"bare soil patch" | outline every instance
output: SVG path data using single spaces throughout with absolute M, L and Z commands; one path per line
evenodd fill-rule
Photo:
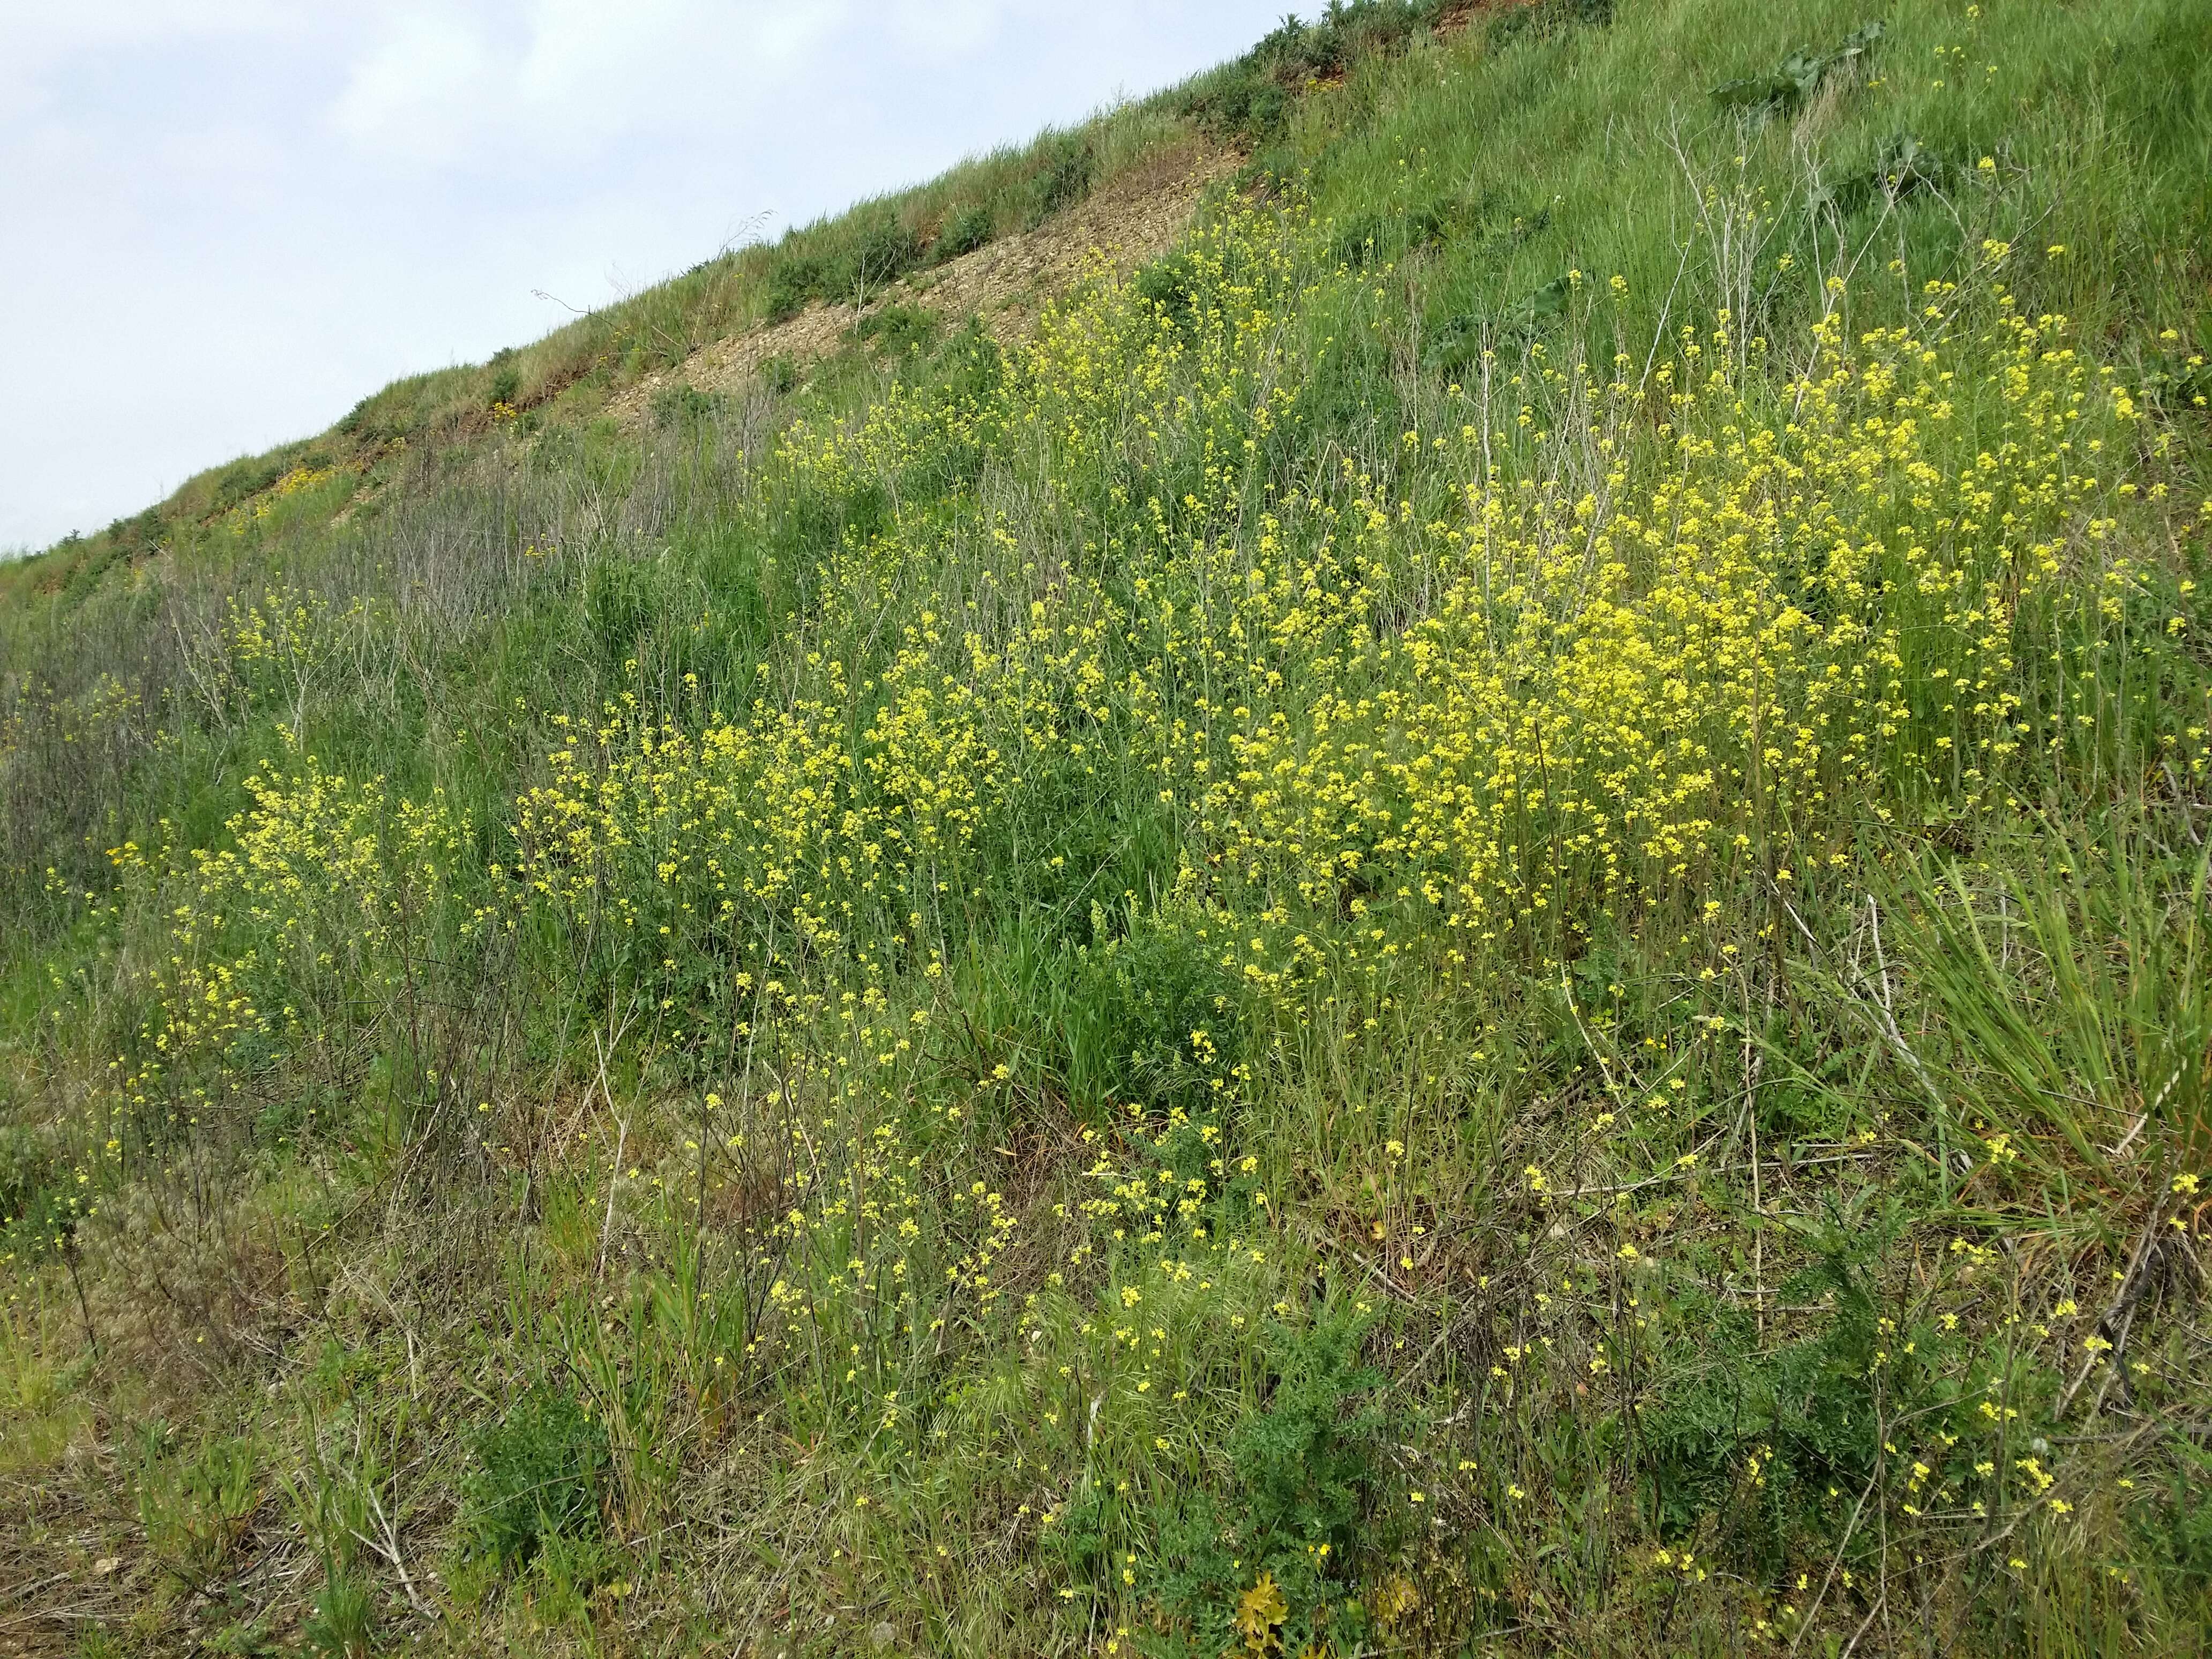
M 815 303 L 794 317 L 709 343 L 673 368 L 647 375 L 611 398 L 607 411 L 628 425 L 641 423 L 660 391 L 681 384 L 708 392 L 738 390 L 772 359 L 784 358 L 800 367 L 837 351 L 860 319 L 891 305 L 924 306 L 953 323 L 974 314 L 1001 344 L 1026 337 L 1045 305 L 1071 289 L 1093 268 L 1127 272 L 1170 250 L 1189 227 L 1206 187 L 1232 173 L 1239 160 L 1233 152 L 1194 147 L 1169 153 L 1113 179 L 1083 202 L 1033 230 L 1011 234 L 940 266 L 892 284 L 863 307 Z

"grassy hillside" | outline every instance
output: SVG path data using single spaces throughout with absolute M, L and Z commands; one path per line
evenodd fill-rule
M 1167 95 L 699 272 L 488 366 L 392 388 L 321 440 L 204 478 L 141 520 L 0 574 L 0 1644 L 70 1652 L 1497 1654 L 2198 1653 L 2212 1624 L 2205 1248 L 2212 1218 L 2212 620 L 2207 614 L 2212 14 L 2188 0 L 2049 6 L 1546 0 L 1513 8 L 1355 4 Z M 687 380 L 695 349 L 1049 219 L 1097 182 L 1194 145 L 1240 158 L 1180 247 L 1123 278 L 1102 264 L 1018 343 L 906 301 L 862 314 L 834 354 L 711 391 Z M 605 412 L 648 374 L 662 386 L 643 423 Z

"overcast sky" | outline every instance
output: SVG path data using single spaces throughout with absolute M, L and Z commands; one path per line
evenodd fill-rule
M 326 427 L 364 394 L 403 374 L 483 357 L 546 332 L 568 315 L 533 289 L 585 309 L 708 257 L 764 212 L 771 233 L 1184 76 L 1243 50 L 1274 23 L 1283 0 L 0 0 L 0 550 L 39 546 L 149 506 L 198 470 Z

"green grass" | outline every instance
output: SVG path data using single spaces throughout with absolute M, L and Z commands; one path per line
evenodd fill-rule
M 2212 1540 L 2203 1519 L 2212 655 L 2206 649 L 2205 295 L 2212 28 L 2182 0 L 2012 11 L 1918 3 L 1818 74 L 1873 18 L 1854 8 L 1631 0 L 1479 12 L 1356 6 L 1158 99 L 702 270 L 532 348 L 380 393 L 344 432 L 224 470 L 104 538 L 0 573 L 0 1098 L 9 1560 L 78 1584 L 42 1636 L 92 1651 L 955 1652 L 2196 1653 L 2212 1620 Z M 608 391 L 719 332 L 1025 222 L 1200 131 L 1234 138 L 1250 164 L 1173 255 L 1070 294 L 1018 349 L 915 307 L 880 311 L 842 354 L 739 396 L 665 388 L 638 431 L 601 416 Z

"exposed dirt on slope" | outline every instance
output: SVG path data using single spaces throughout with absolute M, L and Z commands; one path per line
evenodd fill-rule
M 1438 40 L 1446 40 L 1463 33 L 1481 15 L 1522 9 L 1537 3 L 1539 0 L 1465 0 L 1463 3 L 1450 8 L 1434 23 L 1433 33 Z
M 707 392 L 735 391 L 772 359 L 783 358 L 801 368 L 841 349 L 860 319 L 894 304 L 924 306 L 952 324 L 974 314 L 1001 344 L 1025 337 L 1045 305 L 1075 285 L 1097 258 L 1116 271 L 1127 271 L 1169 250 L 1189 226 L 1206 187 L 1234 171 L 1239 158 L 1231 151 L 1194 147 L 1171 152 L 1115 179 L 1078 205 L 1032 230 L 1008 235 L 964 256 L 892 285 L 864 307 L 816 303 L 793 318 L 709 343 L 674 368 L 647 376 L 611 399 L 606 411 L 630 426 L 644 420 L 657 393 L 680 384 Z

